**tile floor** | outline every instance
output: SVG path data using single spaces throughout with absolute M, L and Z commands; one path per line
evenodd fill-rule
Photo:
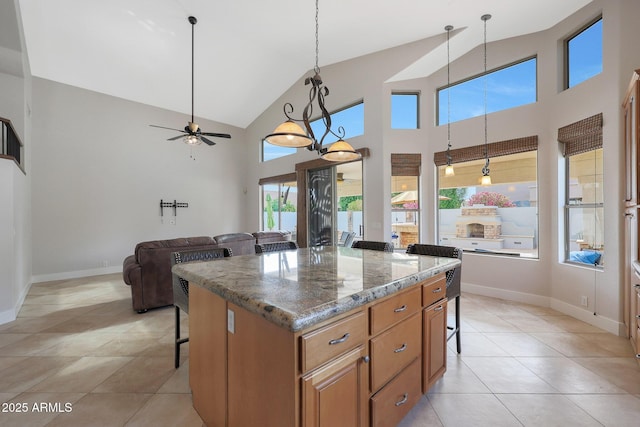
M 175 371 L 173 364 L 173 308 L 159 309 L 140 315 L 131 310 L 130 291 L 117 274 L 33 285 L 16 321 L 0 326 L 0 426 L 201 426 L 202 422 L 192 407 L 188 384 L 188 344 L 183 346 L 181 367 Z M 604 332 L 587 324 L 549 309 L 468 294 L 462 296 L 463 352 L 459 356 L 455 351 L 455 340 L 450 341 L 447 373 L 401 423 L 401 427 L 432 426 L 635 426 L 640 426 L 640 370 L 627 340 Z M 27 412 L 15 412 L 26 406 Z

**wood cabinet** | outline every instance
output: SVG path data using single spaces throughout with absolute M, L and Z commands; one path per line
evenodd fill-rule
M 433 383 L 444 374 L 446 367 L 446 276 L 442 273 L 430 279 L 297 332 L 289 331 L 198 286 L 190 286 L 190 377 L 194 406 L 207 426 L 246 426 L 321 427 L 394 426 L 406 415 Z
M 633 72 L 623 104 L 625 161 L 625 188 L 624 251 L 624 317 L 628 335 L 636 353 L 640 355 L 640 333 L 637 316 L 640 312 L 640 306 L 635 285 L 640 284 L 640 227 L 638 227 L 638 217 L 640 213 L 638 202 L 640 198 L 640 176 L 638 172 L 640 168 L 640 109 L 638 105 L 640 98 L 640 69 Z

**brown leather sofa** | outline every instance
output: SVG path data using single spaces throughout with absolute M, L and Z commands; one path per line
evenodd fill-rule
M 224 234 L 212 237 L 204 236 L 142 242 L 137 244 L 133 255 L 128 256 L 123 263 L 123 281 L 131 287 L 133 309 L 141 313 L 153 308 L 161 307 L 173 304 L 171 261 L 171 253 L 179 251 L 206 249 L 224 247 L 230 249 L 233 256 L 255 254 L 255 243 L 261 243 L 279 241 L 291 239 L 291 233 L 279 231 L 268 231 L 252 233 L 236 233 Z

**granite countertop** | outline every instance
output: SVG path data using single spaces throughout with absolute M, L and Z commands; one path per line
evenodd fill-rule
M 212 261 L 181 264 L 172 267 L 174 272 L 192 284 L 196 284 L 247 310 L 258 314 L 270 321 L 293 332 L 301 330 L 379 298 L 387 296 L 454 267 L 461 262 L 456 259 L 327 246 L 253 255 L 235 256 Z

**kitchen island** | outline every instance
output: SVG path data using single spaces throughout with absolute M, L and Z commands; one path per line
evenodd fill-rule
M 220 260 L 176 265 L 172 271 L 190 282 L 189 309 L 189 367 L 194 406 L 207 426 L 320 426 L 395 425 L 446 370 L 446 287 L 444 273 L 460 264 L 460 260 L 338 247 L 316 247 L 296 250 L 226 258 Z

